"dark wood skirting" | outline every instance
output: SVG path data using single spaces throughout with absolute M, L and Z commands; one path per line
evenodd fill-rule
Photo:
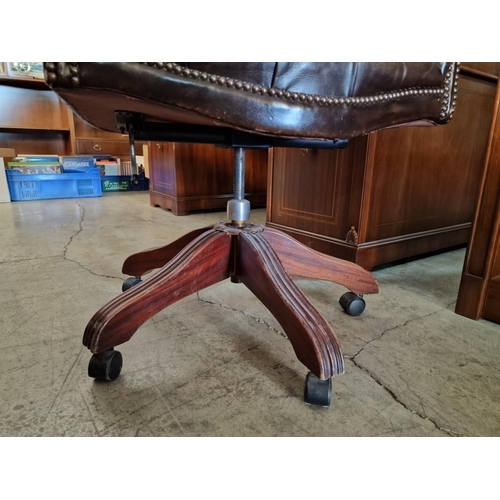
M 458 247 L 466 244 L 470 236 L 471 227 L 470 223 L 428 231 L 360 244 L 350 244 L 338 239 L 330 238 L 316 234 L 279 225 L 268 221 L 266 226 L 278 229 L 288 234 L 313 249 L 329 255 L 333 255 L 356 263 L 368 271 L 377 265 L 389 262 L 422 255 L 440 250 L 444 248 Z
M 215 210 L 225 210 L 228 201 L 233 197 L 229 194 L 225 195 L 212 195 L 208 194 L 204 196 L 180 197 L 154 191 L 150 191 L 150 205 L 163 208 L 161 209 L 170 210 L 175 215 L 186 215 L 194 211 Z M 252 208 L 266 207 L 267 194 L 263 192 L 261 193 L 249 193 L 245 194 L 245 198 L 250 201 Z

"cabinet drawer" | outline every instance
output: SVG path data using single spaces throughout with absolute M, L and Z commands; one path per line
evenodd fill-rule
M 86 139 L 77 139 L 77 154 L 107 154 L 122 157 L 130 157 L 129 141 L 98 140 Z M 136 155 L 142 155 L 142 143 L 136 142 L 135 147 Z

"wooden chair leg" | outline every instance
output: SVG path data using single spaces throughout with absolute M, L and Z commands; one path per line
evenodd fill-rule
M 281 231 L 266 227 L 262 234 L 274 249 L 287 273 L 292 276 L 324 280 L 341 284 L 356 294 L 369 294 L 378 293 L 378 283 L 370 273 L 356 264 L 317 252 L 304 245 Z
M 211 227 L 205 227 L 190 232 L 166 246 L 157 247 L 133 254 L 126 259 L 122 268 L 122 272 L 127 275 L 140 277 L 152 270 L 161 268 L 172 259 L 185 247 L 198 236 L 211 229 Z
M 119 295 L 98 311 L 89 322 L 84 333 L 83 344 L 95 353 L 110 349 L 129 340 L 141 325 L 164 308 L 189 295 L 229 277 L 230 269 L 231 236 L 227 233 L 209 229 L 192 241 L 161 269 L 134 287 Z
M 262 232 L 252 233 L 242 232 L 238 239 L 236 269 L 237 276 L 263 303 L 280 323 L 289 339 L 298 358 L 312 373 L 322 380 L 326 380 L 335 375 L 341 375 L 344 371 L 344 361 L 339 342 L 334 332 L 330 326 L 290 278 L 264 234 L 267 230 Z

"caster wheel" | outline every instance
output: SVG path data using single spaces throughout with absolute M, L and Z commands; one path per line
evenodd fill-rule
M 131 181 L 131 185 L 135 187 L 139 186 L 139 184 L 140 182 L 137 174 L 135 174 L 134 176 L 133 174 Z
M 139 277 L 129 277 L 123 282 L 122 287 L 122 291 L 124 292 L 141 282 L 143 280 Z
M 306 404 L 315 405 L 326 407 L 330 407 L 332 392 L 332 383 L 331 378 L 326 380 L 321 380 L 310 372 L 306 376 L 304 392 L 304 399 Z
M 111 381 L 115 380 L 120 374 L 123 362 L 121 353 L 112 349 L 94 354 L 93 355 L 90 360 L 88 367 L 88 373 L 89 377 L 94 378 L 98 380 Z
M 346 292 L 348 293 L 343 294 L 339 301 L 340 304 L 345 311 L 351 316 L 357 316 L 361 315 L 367 305 L 362 297 L 351 292 Z

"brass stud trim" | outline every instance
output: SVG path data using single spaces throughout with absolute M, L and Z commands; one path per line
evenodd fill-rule
M 442 95 L 442 110 L 450 111 L 452 107 L 452 101 L 456 98 L 457 84 L 456 80 L 459 69 L 459 63 L 451 64 L 446 70 L 444 83 L 442 87 L 420 87 L 406 88 L 369 96 L 358 96 L 354 97 L 326 96 L 300 93 L 278 88 L 269 88 L 260 85 L 199 71 L 187 68 L 176 63 L 144 63 L 150 66 L 171 73 L 205 81 L 214 84 L 227 87 L 281 99 L 304 102 L 325 107 L 371 105 L 383 102 L 388 102 L 410 97 Z
M 460 69 L 460 63 L 451 63 L 446 70 L 444 82 L 442 87 L 422 87 L 406 88 L 369 96 L 344 97 L 338 96 L 328 96 L 300 93 L 273 87 L 269 88 L 260 85 L 199 71 L 195 69 L 191 69 L 172 62 L 147 62 L 141 63 L 155 69 L 197 80 L 206 81 L 212 84 L 223 86 L 240 91 L 250 92 L 275 98 L 295 102 L 299 101 L 314 105 L 325 107 L 352 106 L 368 106 L 377 104 L 381 102 L 389 102 L 401 99 L 423 96 L 425 97 L 437 95 L 441 96 L 441 106 L 440 120 L 449 119 L 455 108 L 458 88 L 457 80 Z M 63 64 L 47 62 L 44 66 L 47 81 L 54 84 L 59 78 L 63 78 Z M 71 84 L 75 87 L 80 86 L 79 66 L 77 62 L 68 63 Z

